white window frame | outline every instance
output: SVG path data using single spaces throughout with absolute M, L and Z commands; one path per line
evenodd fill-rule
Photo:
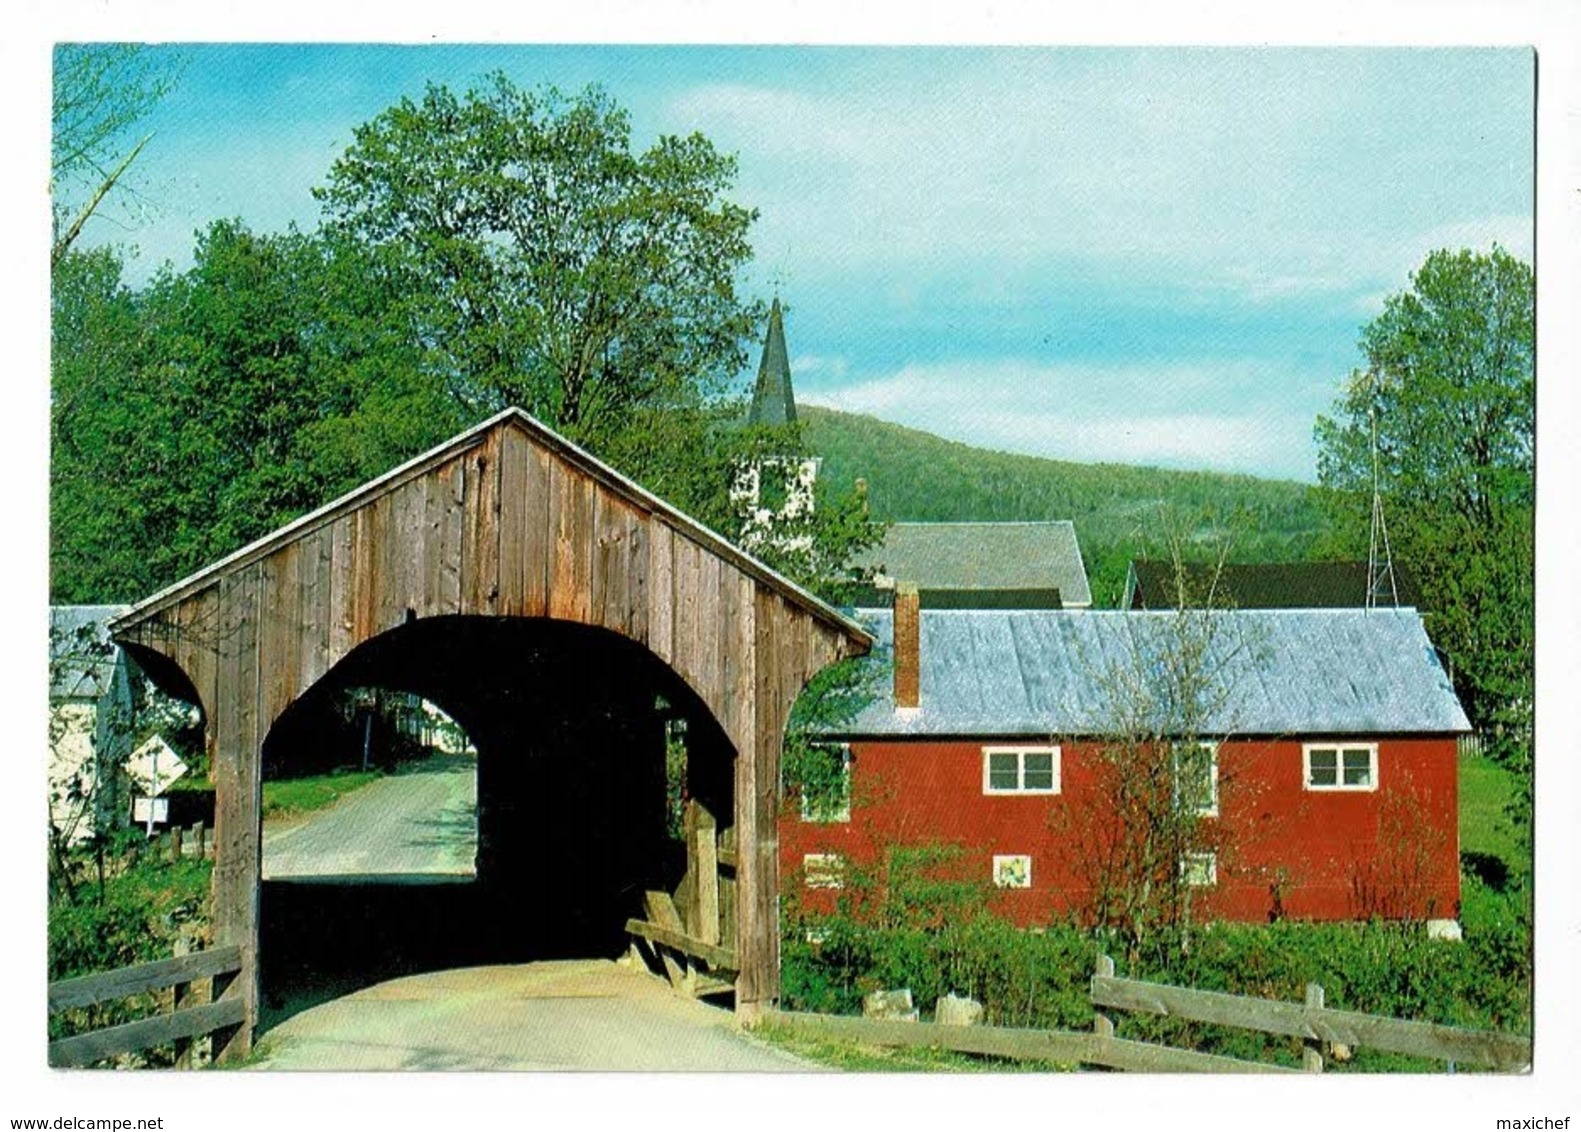
M 1217 868 L 1216 853 L 1211 851 L 1193 851 L 1182 854 L 1179 864 L 1181 880 L 1190 887 L 1202 888 L 1217 887 Z M 1200 868 L 1201 872 L 1195 872 Z
M 1210 779 L 1209 786 L 1209 801 L 1207 805 L 1197 807 L 1195 811 L 1199 817 L 1219 817 L 1219 750 L 1221 745 L 1217 742 L 1204 740 L 1196 742 L 1198 747 L 1209 752 L 1210 759 L 1209 766 Z M 1177 746 L 1171 753 L 1174 760 L 1173 770 L 1175 777 L 1175 806 L 1180 807 L 1180 771 Z
M 1058 795 L 1061 791 L 1061 747 L 1056 745 L 1021 746 L 1007 745 L 982 747 L 982 789 L 984 795 L 1000 796 L 1023 795 Z M 1025 787 L 1026 775 L 1026 755 L 1051 755 L 1052 773 L 1052 785 L 1048 788 L 1029 788 Z M 1017 786 L 1013 788 L 996 788 L 992 785 L 990 769 L 993 755 L 1015 755 L 1017 759 Z
M 1027 854 L 1010 854 L 1006 855 L 994 855 L 992 861 L 992 878 L 996 888 L 1028 889 L 1032 887 L 1032 856 Z M 1021 883 L 1014 883 L 1008 870 L 1020 867 L 1022 879 Z
M 820 811 L 811 804 L 812 800 L 803 788 L 800 797 L 800 813 L 802 822 L 813 824 L 835 824 L 848 823 L 851 819 L 851 770 L 853 760 L 849 743 L 829 744 L 818 745 L 839 749 L 842 766 L 843 788 L 843 805 L 837 809 L 826 811 Z
M 810 889 L 840 889 L 844 887 L 844 878 L 845 860 L 840 854 L 826 853 L 809 853 L 803 855 L 803 871 L 805 886 Z
M 1314 792 L 1373 792 L 1378 789 L 1379 775 L 1379 751 L 1377 742 L 1323 741 L 1303 743 L 1303 789 Z M 1344 782 L 1344 752 L 1366 750 L 1369 756 L 1369 781 L 1365 784 L 1348 784 Z M 1312 755 L 1314 751 L 1325 751 L 1334 750 L 1336 757 L 1336 781 L 1332 784 L 1315 784 L 1312 780 Z

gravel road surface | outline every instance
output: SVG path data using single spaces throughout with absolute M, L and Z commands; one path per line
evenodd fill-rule
M 263 831 L 263 879 L 274 880 L 311 876 L 470 875 L 474 869 L 476 794 L 475 757 L 436 755 L 352 792 L 325 809 L 283 823 L 266 822 Z

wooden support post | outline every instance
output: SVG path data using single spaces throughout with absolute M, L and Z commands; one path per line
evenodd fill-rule
M 1094 1034 L 1101 1039 L 1113 1039 L 1115 1035 L 1115 1028 L 1112 1020 L 1106 1015 L 1101 1012 L 1095 1012 L 1094 1021 Z M 1097 977 L 1113 978 L 1115 973 L 1115 966 L 1112 958 L 1107 955 L 1100 954 L 1097 959 L 1096 968 Z
M 664 928 L 685 935 L 685 929 L 674 905 L 666 893 L 651 891 L 645 894 L 645 911 L 650 921 Z M 652 948 L 658 956 L 673 987 L 687 994 L 686 982 L 689 976 L 689 967 L 684 967 L 671 953 L 669 949 L 657 943 L 651 943 Z
M 178 825 L 170 830 L 171 848 L 171 862 L 179 862 L 183 854 L 183 830 Z
M 195 843 L 195 855 L 201 861 L 208 854 L 205 843 L 206 827 L 204 821 L 200 820 L 193 825 L 193 839 Z
M 1304 1038 L 1303 1043 L 1303 1068 L 1306 1072 L 1323 1073 L 1324 1067 L 1323 1042 L 1317 1038 Z M 1325 1002 L 1325 993 L 1323 987 L 1316 983 L 1307 983 L 1305 989 L 1305 1005 L 1310 1008 L 1322 1009 Z
M 697 879 L 697 865 L 695 847 L 695 833 L 697 826 L 699 806 L 695 799 L 688 799 L 683 807 L 682 826 L 682 836 L 685 849 L 685 872 L 674 893 L 674 905 L 679 915 L 683 931 L 689 934 L 695 934 L 695 914 Z
M 699 818 L 690 847 L 696 863 L 693 928 L 695 935 L 705 943 L 718 944 L 721 937 L 719 868 L 717 856 L 716 827 L 713 817 L 699 805 Z

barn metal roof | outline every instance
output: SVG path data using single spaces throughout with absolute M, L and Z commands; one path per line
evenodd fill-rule
M 110 688 L 120 656 L 120 649 L 112 644 L 107 624 L 110 619 L 129 610 L 127 605 L 69 605 L 50 607 L 50 697 L 52 701 L 72 699 L 99 699 Z
M 898 711 L 891 700 L 892 611 L 863 611 L 857 615 L 873 628 L 881 646 L 863 662 L 874 699 L 849 722 L 828 729 L 843 736 L 1101 735 L 1115 733 L 1121 685 L 1158 669 L 1180 636 L 1174 611 L 924 610 L 921 615 L 921 707 Z M 1214 675 L 1215 702 L 1199 731 L 1211 735 L 1454 733 L 1469 730 L 1469 723 L 1414 609 L 1192 611 L 1197 624 L 1210 624 L 1204 669 Z
M 891 526 L 882 545 L 864 554 L 862 564 L 876 567 L 889 579 L 913 583 L 923 590 L 965 590 L 1058 589 L 1065 607 L 1084 607 L 1091 604 L 1091 592 L 1072 521 L 1040 521 L 1036 522 L 897 522 Z

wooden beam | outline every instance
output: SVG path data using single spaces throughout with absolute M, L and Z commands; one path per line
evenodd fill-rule
M 716 855 L 716 828 L 712 817 L 702 810 L 701 817 L 693 834 L 693 848 L 696 861 L 696 912 L 693 925 L 695 933 L 705 944 L 716 945 L 720 944 L 720 890 L 718 866 Z
M 58 981 L 48 986 L 48 1006 L 51 1014 L 68 1009 L 84 1007 L 240 969 L 242 954 L 240 947 L 226 946 L 190 953 L 186 955 Z
M 52 1042 L 48 1046 L 49 1065 L 57 1067 L 77 1067 L 89 1065 L 109 1057 L 204 1035 L 222 1028 L 242 1024 L 247 1008 L 240 998 L 231 998 Z
M 735 953 L 722 947 L 707 944 L 680 931 L 666 928 L 658 924 L 633 918 L 627 920 L 625 928 L 628 933 L 638 936 L 704 962 L 713 971 L 736 971 L 740 967 Z

